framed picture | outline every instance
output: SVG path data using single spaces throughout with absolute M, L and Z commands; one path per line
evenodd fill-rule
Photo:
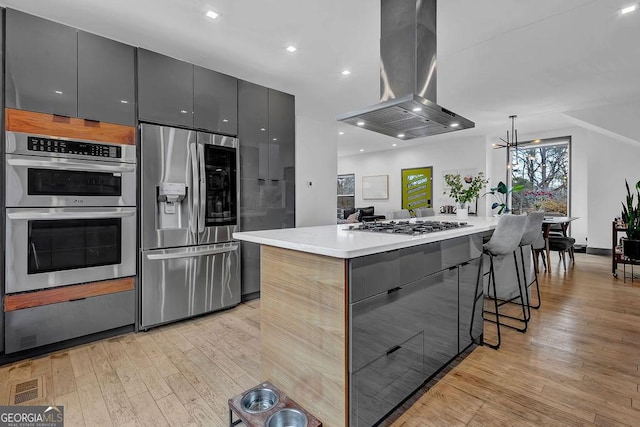
M 433 167 L 421 167 L 419 168 L 414 168 L 402 169 L 402 209 L 414 210 L 418 208 L 427 207 L 432 207 L 432 185 Z
M 362 199 L 380 200 L 389 198 L 388 191 L 388 175 L 378 175 L 376 176 L 363 176 L 362 181 Z

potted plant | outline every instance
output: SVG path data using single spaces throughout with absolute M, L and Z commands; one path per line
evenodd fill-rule
M 481 190 L 489 181 L 485 180 L 482 171 L 476 176 L 467 176 L 463 177 L 458 174 L 447 174 L 443 177 L 448 188 L 448 196 L 455 200 L 458 205 L 456 211 L 458 219 L 466 219 L 468 216 L 468 203 L 474 200 L 478 197 Z M 447 195 L 447 189 L 442 193 Z
M 500 181 L 496 187 L 491 188 L 488 194 L 494 195 L 497 201 L 492 204 L 492 209 L 500 208 L 499 209 L 497 214 L 500 215 L 504 213 L 510 213 L 511 210 L 508 205 L 510 193 L 522 191 L 525 187 L 522 185 L 516 185 L 509 189 L 504 182 Z
M 622 219 L 626 226 L 626 232 L 627 238 L 623 240 L 623 252 L 624 256 L 632 260 L 640 260 L 640 180 L 635 184 L 636 194 L 632 194 L 627 181 L 625 179 L 626 191 L 627 189 L 626 204 L 622 202 Z

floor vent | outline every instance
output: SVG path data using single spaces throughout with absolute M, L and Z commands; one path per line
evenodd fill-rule
M 33 401 L 44 399 L 44 377 L 42 376 L 12 385 L 10 393 L 10 401 L 12 405 L 18 405 Z

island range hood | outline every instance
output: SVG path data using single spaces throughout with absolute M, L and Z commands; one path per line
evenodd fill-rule
M 379 133 L 405 140 L 471 128 L 475 126 L 473 122 L 437 104 L 436 40 L 436 0 L 381 0 L 380 80 L 380 103 L 338 116 L 336 120 Z

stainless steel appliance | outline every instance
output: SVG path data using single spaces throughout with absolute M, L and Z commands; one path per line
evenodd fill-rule
M 239 203 L 238 174 L 238 139 L 189 130 L 146 124 L 141 124 L 142 195 L 141 216 L 141 274 L 142 290 L 140 327 L 144 328 L 236 305 L 240 302 L 240 261 L 239 244 L 232 241 L 232 233 L 238 230 L 238 207 Z
M 6 196 L 5 223 L 5 352 L 10 353 L 133 324 L 135 320 L 136 231 L 137 224 L 136 195 L 136 163 L 135 128 L 14 110 L 9 110 L 5 138 L 5 192 Z M 52 135 L 42 135 L 49 130 Z
M 136 149 L 134 145 L 128 145 L 54 137 L 15 132 L 6 132 L 6 207 L 94 206 L 136 206 Z
M 136 207 L 116 207 L 109 208 L 6 208 L 6 292 L 11 293 L 36 290 L 59 286 L 105 280 L 136 275 L 135 251 L 136 243 Z
M 336 117 L 339 121 L 403 140 L 412 139 L 476 127 L 473 122 L 437 104 L 436 18 L 437 0 L 380 0 L 381 9 L 380 54 L 380 103 L 343 114 Z

